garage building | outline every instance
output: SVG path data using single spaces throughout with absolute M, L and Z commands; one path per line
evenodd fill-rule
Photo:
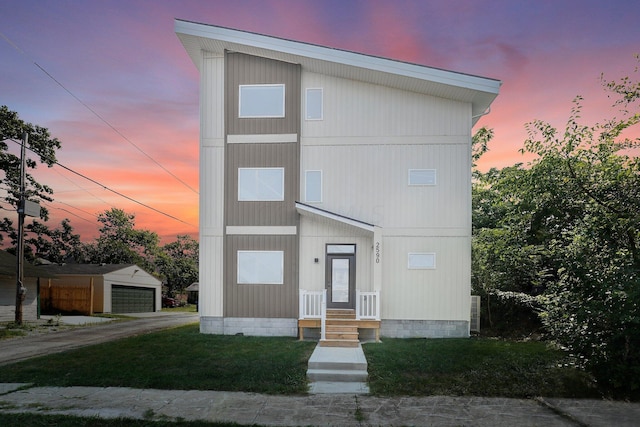
M 92 313 L 133 313 L 161 311 L 161 281 L 134 264 L 64 264 L 62 265 L 48 265 L 37 267 L 55 275 L 55 279 L 48 279 L 48 282 L 41 281 L 41 287 L 75 287 L 82 286 L 93 287 L 92 297 Z

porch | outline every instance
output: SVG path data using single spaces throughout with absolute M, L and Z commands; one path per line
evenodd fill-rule
M 355 309 L 327 309 L 327 290 L 315 291 L 300 290 L 300 312 L 298 321 L 299 339 L 304 340 L 304 328 L 313 328 L 320 329 L 320 340 L 319 345 L 325 347 L 357 347 L 359 343 L 359 329 L 373 329 L 375 334 L 375 341 L 379 343 L 380 319 L 380 301 L 379 292 L 365 292 L 356 290 Z

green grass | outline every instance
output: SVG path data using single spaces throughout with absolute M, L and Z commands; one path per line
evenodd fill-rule
M 124 418 L 114 419 L 104 419 L 96 417 L 78 417 L 66 415 L 17 414 L 7 414 L 0 413 L 0 424 L 4 427 L 49 427 L 53 426 L 60 427 L 120 427 L 124 426 L 137 427 L 237 427 L 241 426 L 240 424 L 199 421 L 163 421 L 137 420 Z
M 370 389 L 373 394 L 386 396 L 405 395 L 446 395 L 526 398 L 535 396 L 588 398 L 600 396 L 589 376 L 583 372 L 569 365 L 563 352 L 551 348 L 545 342 L 516 342 L 493 339 L 471 338 L 467 339 L 384 339 L 382 344 L 367 344 L 363 346 L 369 365 Z
M 18 382 L 33 383 L 37 386 L 112 386 L 166 389 L 238 391 L 274 394 L 301 394 L 307 391 L 306 371 L 308 360 L 316 342 L 300 342 L 293 338 L 276 338 L 208 335 L 199 333 L 198 324 L 138 336 L 25 361 L 0 367 L 0 382 Z M 522 398 L 534 396 L 561 397 L 601 397 L 589 376 L 568 364 L 565 354 L 541 342 L 520 342 L 481 338 L 464 339 L 385 339 L 379 344 L 372 343 L 363 345 L 369 365 L 370 388 L 373 394 L 382 396 L 421 395 L 453 395 L 511 397 Z
M 147 334 L 33 359 L 0 367 L 0 382 L 31 382 L 38 386 L 118 386 L 140 388 L 242 391 L 272 394 L 296 394 L 305 393 L 307 389 L 306 372 L 308 359 L 315 346 L 314 342 L 299 342 L 293 338 L 274 338 L 208 335 L 199 333 L 198 325 L 190 325 L 164 331 Z

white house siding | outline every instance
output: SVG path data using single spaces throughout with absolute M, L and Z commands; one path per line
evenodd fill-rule
M 316 207 L 382 227 L 382 267 L 381 310 L 384 334 L 395 336 L 458 336 L 468 334 L 470 282 L 470 236 L 471 232 L 470 153 L 471 104 L 311 73 L 303 73 L 302 88 L 323 88 L 324 121 L 302 121 L 301 146 L 301 199 L 304 203 L 304 171 L 322 169 L 323 203 L 310 203 Z M 323 254 L 315 255 L 331 239 L 349 240 L 351 227 L 330 227 L 303 218 L 301 228 L 301 289 L 323 289 L 324 266 L 308 265 L 314 257 L 324 260 Z M 408 270 L 409 252 L 432 252 L 436 254 L 436 268 L 432 270 Z M 408 186 L 408 169 L 435 169 L 437 184 L 433 186 Z M 358 269 L 357 287 L 365 291 L 359 278 L 371 276 L 371 255 L 365 257 L 359 252 L 357 256 Z M 372 236 L 363 236 L 358 247 L 372 247 Z M 365 258 L 369 271 L 361 273 Z
M 302 215 L 300 223 L 300 261 L 299 265 L 300 273 L 300 289 L 309 290 L 323 290 L 325 286 L 325 278 L 326 244 L 356 244 L 356 288 L 362 291 L 373 291 L 372 264 L 372 234 L 347 225 L 338 224 L 334 221 L 311 219 Z M 314 263 L 317 257 L 319 263 Z
M 384 235 L 383 268 L 383 284 L 381 298 L 381 310 L 383 319 L 451 320 L 469 321 L 470 311 L 470 240 L 466 237 L 413 237 Z M 409 252 L 436 253 L 436 269 L 410 270 L 408 266 L 408 256 Z M 406 295 L 413 295 L 408 299 Z
M 223 254 L 224 184 L 224 58 L 220 56 L 212 56 L 204 52 L 202 60 L 202 66 L 200 72 L 201 79 L 200 120 L 201 125 L 200 134 L 200 240 L 199 281 L 200 285 L 199 302 L 199 309 L 201 317 L 201 331 L 208 333 L 222 333 L 223 299 L 223 281 L 222 258 Z

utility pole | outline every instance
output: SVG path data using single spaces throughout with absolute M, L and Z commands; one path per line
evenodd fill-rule
M 18 221 L 18 235 L 16 255 L 17 260 L 16 273 L 16 297 L 15 320 L 16 325 L 22 325 L 23 315 L 22 305 L 25 298 L 26 290 L 23 284 L 24 276 L 24 231 L 25 209 L 25 162 L 26 164 L 25 153 L 26 147 L 28 140 L 28 133 L 24 132 L 22 137 L 21 154 L 21 164 L 19 190 Z

